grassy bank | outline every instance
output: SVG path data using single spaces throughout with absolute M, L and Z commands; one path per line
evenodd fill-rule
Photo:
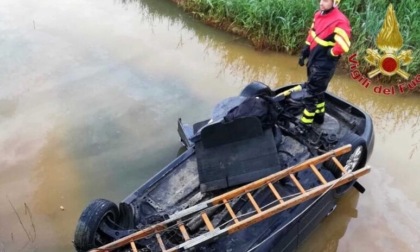
M 312 21 L 314 12 L 318 7 L 319 1 L 271 0 L 171 0 L 176 2 L 196 17 L 213 26 L 248 38 L 257 49 L 268 49 L 286 52 L 292 54 L 298 53 L 304 44 L 308 29 Z M 343 0 L 340 9 L 349 17 L 353 31 L 351 51 L 345 56 L 342 62 L 346 64 L 348 56 L 357 52 L 360 68 L 365 74 L 372 69 L 363 59 L 367 48 L 376 48 L 375 42 L 385 17 L 386 10 L 390 1 L 386 0 L 373 0 L 369 1 L 359 0 Z M 412 49 L 414 61 L 404 69 L 414 76 L 420 72 L 420 0 L 393 0 L 394 6 L 402 35 L 404 39 L 404 46 L 402 50 Z M 383 76 L 382 81 L 397 81 L 402 78 L 394 76 L 391 78 Z

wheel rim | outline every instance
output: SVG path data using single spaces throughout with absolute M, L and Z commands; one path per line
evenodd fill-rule
M 350 156 L 346 163 L 345 168 L 346 172 L 351 172 L 356 168 L 359 163 L 363 153 L 363 146 L 358 146 Z

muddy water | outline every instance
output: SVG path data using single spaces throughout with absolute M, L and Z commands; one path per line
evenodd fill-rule
M 179 146 L 175 123 L 178 117 L 190 122 L 205 119 L 217 101 L 225 97 L 237 94 L 246 83 L 252 80 L 260 80 L 274 87 L 305 80 L 304 69 L 297 66 L 295 57 L 265 52 L 257 52 L 241 39 L 205 26 L 187 16 L 168 1 L 66 0 L 62 1 L 2 0 L 0 4 L 0 161 L 0 251 L 72 251 L 72 237 L 77 219 L 84 207 L 91 199 L 103 197 L 118 202 L 176 156 Z M 301 251 L 414 251 L 420 246 L 420 182 L 420 103 L 418 97 L 400 96 L 381 96 L 338 73 L 330 85 L 330 91 L 350 101 L 371 113 L 374 119 L 376 134 L 375 150 L 370 161 L 372 173 L 360 181 L 368 190 L 363 196 L 354 191 L 341 200 L 335 212 L 320 225 L 316 232 L 302 244 Z

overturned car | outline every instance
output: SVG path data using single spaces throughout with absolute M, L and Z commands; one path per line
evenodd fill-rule
M 291 85 L 274 90 L 259 82 L 252 82 L 245 87 L 239 96 L 228 98 L 217 104 L 210 118 L 192 125 L 178 121 L 178 132 L 185 147 L 185 151 L 153 177 L 117 205 L 105 199 L 98 199 L 91 202 L 81 214 L 75 231 L 74 244 L 77 251 L 180 251 L 184 250 L 205 251 L 270 251 L 274 246 L 284 251 L 294 251 L 318 224 L 335 209 L 338 199 L 353 186 L 361 192 L 365 189 L 350 175 L 337 186 L 328 186 L 330 181 L 334 185 L 346 174 L 362 169 L 369 159 L 374 143 L 373 123 L 369 115 L 352 105 L 328 93 L 325 94 L 326 112 L 323 124 L 315 124 L 310 131 L 303 134 L 296 133 L 296 125 L 303 110 L 303 99 L 306 93 L 304 85 Z M 351 145 L 351 150 L 331 160 L 323 157 L 346 145 Z M 251 220 L 247 216 L 254 213 L 259 217 Z M 278 207 L 269 208 L 277 201 Z M 323 186 L 323 190 L 318 193 L 316 189 Z M 303 169 L 306 164 L 310 169 Z

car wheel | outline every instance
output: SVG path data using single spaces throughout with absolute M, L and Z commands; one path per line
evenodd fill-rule
M 96 199 L 89 204 L 82 213 L 79 219 L 75 232 L 74 241 L 74 245 L 77 251 L 87 251 L 91 249 L 99 247 L 103 245 L 112 241 L 113 239 L 104 233 L 100 228 L 100 224 L 106 224 L 111 226 L 118 220 L 119 214 L 118 208 L 115 203 L 105 199 Z
M 352 146 L 352 150 L 349 152 L 338 157 L 337 158 L 343 166 L 347 172 L 355 171 L 361 168 L 365 165 L 367 156 L 367 152 L 366 143 L 363 138 L 353 133 L 348 133 L 337 143 L 336 148 L 349 144 Z M 328 170 L 333 174 L 336 179 L 342 176 L 342 172 L 331 159 L 324 163 L 324 167 Z M 336 196 L 340 197 L 351 188 L 356 181 L 352 181 L 337 188 L 336 189 Z
M 249 84 L 241 91 L 240 96 L 247 97 L 256 97 L 254 96 L 262 95 L 273 96 L 274 94 L 270 87 L 263 83 L 262 82 L 254 81 Z

